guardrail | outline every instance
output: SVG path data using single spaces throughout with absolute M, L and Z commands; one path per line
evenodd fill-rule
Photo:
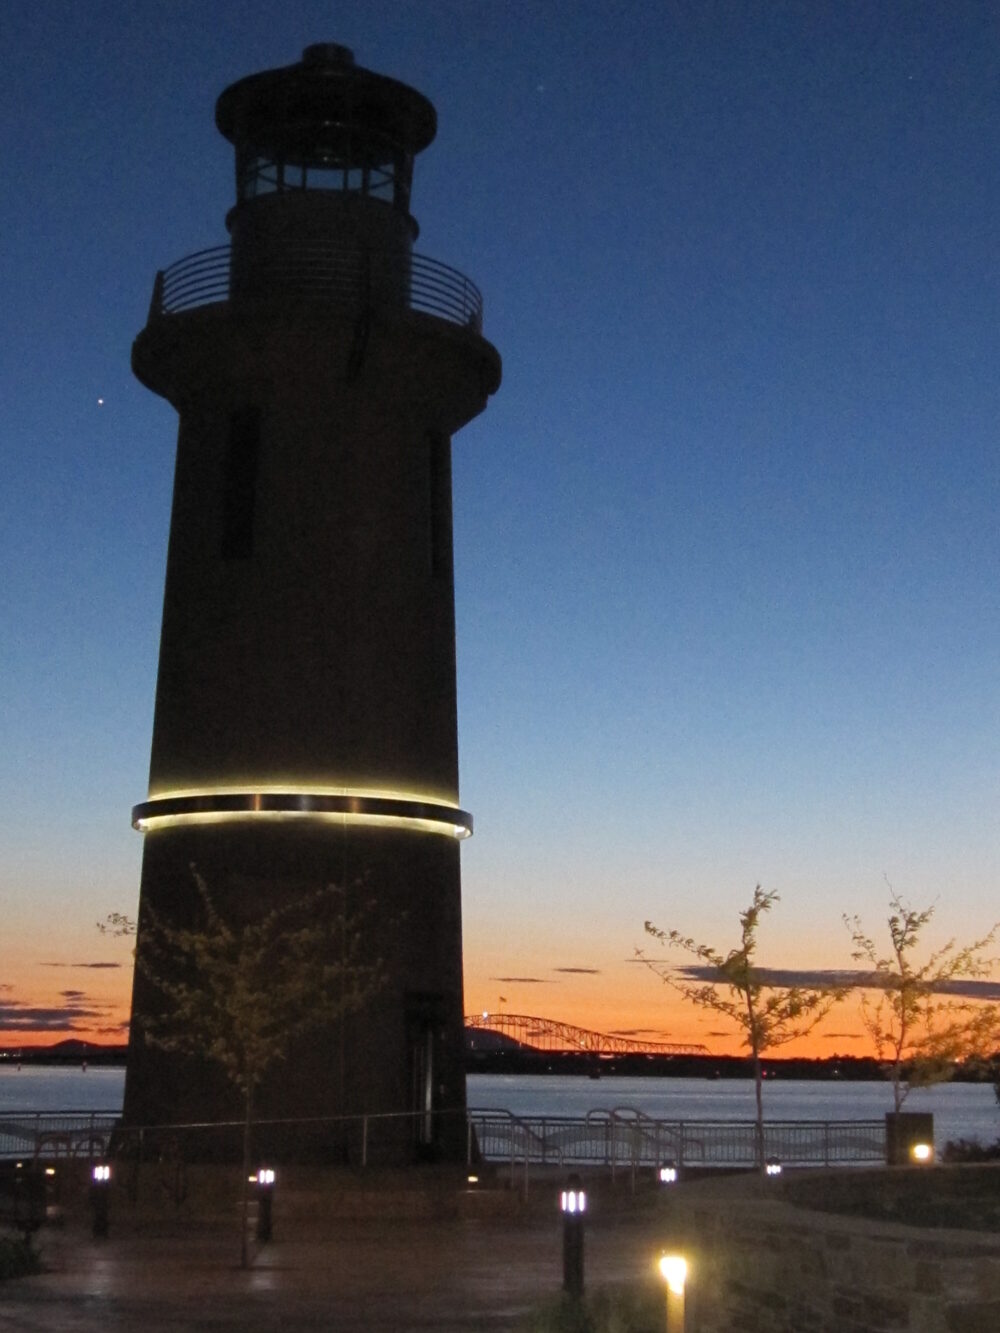
M 212 247 L 187 256 L 157 273 L 149 313 L 150 321 L 206 305 L 234 300 L 252 300 L 263 295 L 290 300 L 378 308 L 393 304 L 433 315 L 481 334 L 483 315 L 482 296 L 475 284 L 457 269 L 428 257 L 416 254 L 353 250 L 319 241 L 289 242 L 271 255 L 263 254 L 244 264 L 237 273 L 233 268 L 231 246 Z
M 757 1129 L 754 1121 L 661 1121 L 629 1109 L 593 1112 L 585 1117 L 514 1117 L 508 1112 L 475 1109 L 468 1112 L 484 1159 L 544 1166 L 606 1166 L 614 1173 L 616 1167 L 655 1167 L 670 1157 L 679 1167 L 753 1167 L 757 1154 Z M 885 1161 L 886 1143 L 884 1120 L 862 1121 L 768 1121 L 764 1127 L 764 1152 L 788 1166 L 831 1166 Z
M 681 1167 L 751 1167 L 756 1161 L 757 1133 L 754 1121 L 700 1121 L 658 1120 L 626 1107 L 610 1111 L 594 1111 L 585 1117 L 518 1116 L 500 1108 L 437 1112 L 440 1124 L 463 1116 L 467 1160 L 471 1163 L 477 1154 L 487 1162 L 532 1166 L 628 1168 L 655 1167 L 670 1157 Z M 54 1113 L 0 1113 L 0 1158 L 29 1157 L 41 1160 L 94 1159 L 109 1149 L 141 1158 L 149 1153 L 187 1158 L 209 1139 L 231 1148 L 239 1143 L 242 1122 L 118 1129 L 116 1112 L 68 1112 Z M 767 1121 L 764 1127 L 764 1151 L 788 1166 L 832 1166 L 886 1161 L 886 1137 L 884 1120 L 859 1121 Z M 424 1113 L 402 1112 L 320 1119 L 254 1121 L 254 1132 L 305 1145 L 323 1127 L 339 1126 L 362 1167 L 388 1135 L 397 1143 L 414 1137 Z
M 0 1158 L 63 1159 L 91 1160 L 102 1155 L 106 1151 L 112 1132 L 120 1117 L 116 1112 L 70 1110 L 62 1112 L 0 1112 Z

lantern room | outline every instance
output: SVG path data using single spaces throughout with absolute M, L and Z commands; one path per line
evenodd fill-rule
M 428 99 L 407 85 L 355 65 L 352 51 L 336 43 L 307 46 L 300 64 L 251 75 L 226 88 L 216 103 L 216 125 L 236 149 L 236 189 L 238 206 L 267 195 L 309 191 L 337 192 L 385 202 L 397 211 L 408 215 L 414 156 L 432 141 L 436 132 L 436 113 Z

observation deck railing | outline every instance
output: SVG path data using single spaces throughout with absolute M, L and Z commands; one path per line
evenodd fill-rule
M 417 254 L 359 251 L 319 241 L 302 241 L 285 244 L 278 252 L 252 257 L 235 274 L 230 245 L 209 248 L 185 257 L 157 273 L 149 314 L 150 321 L 205 305 L 227 302 L 235 297 L 250 299 L 262 293 L 283 299 L 378 308 L 391 303 L 432 315 L 482 334 L 483 304 L 480 290 L 463 274 L 445 263 Z

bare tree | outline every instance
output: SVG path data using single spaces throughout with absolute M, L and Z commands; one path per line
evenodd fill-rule
M 698 960 L 695 965 L 678 967 L 667 962 L 650 959 L 640 950 L 636 956 L 696 1007 L 712 1011 L 733 1022 L 752 1058 L 755 1083 L 757 1162 L 762 1171 L 765 1163 L 761 1056 L 766 1052 L 808 1034 L 844 993 L 843 987 L 811 987 L 781 984 L 767 980 L 766 974 L 755 965 L 758 927 L 762 916 L 780 899 L 776 892 L 764 892 L 758 883 L 750 905 L 740 915 L 740 938 L 738 946 L 726 954 L 673 930 L 663 930 L 646 920 L 645 932 L 670 948 L 676 948 Z
M 960 946 L 952 939 L 920 960 L 918 956 L 924 933 L 934 915 L 934 906 L 920 910 L 912 907 L 891 887 L 887 922 L 890 950 L 881 954 L 873 939 L 866 934 L 858 915 L 843 917 L 851 937 L 853 959 L 866 969 L 855 980 L 862 989 L 861 1018 L 893 1088 L 894 1110 L 898 1113 L 911 1089 L 949 1080 L 957 1062 L 993 1051 L 1000 1028 L 996 1007 L 961 995 L 962 983 L 988 976 L 997 960 L 986 953 L 994 945 L 1000 923 L 969 945 Z

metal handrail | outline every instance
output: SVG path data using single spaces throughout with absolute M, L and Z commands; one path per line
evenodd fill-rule
M 469 1163 L 475 1138 L 483 1158 L 497 1162 L 524 1162 L 524 1166 L 569 1165 L 612 1167 L 624 1156 L 631 1166 L 658 1166 L 666 1149 L 679 1166 L 746 1166 L 755 1163 L 758 1147 L 755 1121 L 667 1121 L 624 1110 L 593 1112 L 584 1117 L 517 1115 L 503 1109 L 453 1108 L 434 1112 L 442 1122 L 455 1116 L 465 1120 Z M 0 1112 L 0 1157 L 89 1157 L 115 1135 L 122 1143 L 126 1137 L 163 1132 L 182 1136 L 203 1131 L 242 1130 L 242 1121 L 117 1128 L 119 1114 L 111 1111 L 23 1112 Z M 765 1153 L 779 1157 L 785 1165 L 829 1166 L 885 1160 L 885 1123 L 879 1120 L 825 1121 L 765 1121 Z M 359 1134 L 363 1158 L 367 1160 L 370 1131 L 384 1122 L 422 1119 L 424 1112 L 405 1111 L 325 1117 L 255 1120 L 255 1127 L 351 1124 Z
M 481 334 L 483 314 L 482 296 L 475 284 L 455 268 L 426 256 L 398 252 L 358 251 L 321 241 L 288 242 L 277 254 L 259 257 L 240 274 L 248 290 L 239 292 L 238 299 L 251 299 L 263 289 L 270 295 L 327 303 L 350 302 L 379 306 L 390 294 L 406 308 L 433 315 Z M 151 321 L 206 305 L 232 301 L 237 295 L 233 278 L 231 246 L 225 245 L 197 251 L 157 273 L 149 314 Z

